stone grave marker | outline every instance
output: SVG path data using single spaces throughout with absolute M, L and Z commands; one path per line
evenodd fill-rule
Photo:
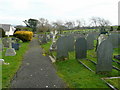
M 113 48 L 112 44 L 107 40 L 105 40 L 98 46 L 97 53 L 97 61 L 96 70 L 97 74 L 99 72 L 107 72 L 112 71 L 112 60 Z
M 94 49 L 94 41 L 95 39 L 93 34 L 91 33 L 89 34 L 88 34 L 86 38 L 87 42 L 87 49 L 89 50 L 90 49 Z
M 12 48 L 16 49 L 14 50 L 19 50 L 19 43 L 12 43 Z
M 66 37 L 66 44 L 69 52 L 70 51 L 74 51 L 74 37 L 71 35 L 67 36 Z
M 60 37 L 57 41 L 56 46 L 57 44 L 57 51 L 56 49 L 57 53 L 57 59 L 63 59 L 68 58 L 68 51 L 66 45 L 66 36 L 64 36 Z
M 85 38 L 81 37 L 77 39 L 75 43 L 75 51 L 76 59 L 81 59 L 86 58 L 87 54 L 87 42 Z
M 15 49 L 13 48 L 12 47 L 11 43 L 12 45 L 12 41 L 10 37 L 9 39 L 9 47 L 6 51 L 5 56 L 12 56 L 16 55 Z
M 100 36 L 98 38 L 98 45 L 100 45 L 100 43 L 107 39 L 107 36 L 104 34 L 100 34 Z
M 47 39 L 46 35 L 43 35 L 41 39 L 41 43 L 44 44 L 42 43 L 47 43 Z
M 7 38 L 3 38 L 2 41 L 4 47 L 9 48 L 9 39 Z
M 2 43 L 2 39 L 0 37 L 0 52 L 2 52 L 2 45 L 3 47 Z
M 119 45 L 120 47 L 120 34 L 112 34 L 108 36 L 108 40 L 112 43 L 113 47 L 114 48 L 118 48 Z

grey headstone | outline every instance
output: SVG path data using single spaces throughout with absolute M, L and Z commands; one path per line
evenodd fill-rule
M 60 37 L 57 41 L 56 46 L 57 44 L 57 59 L 61 59 L 68 58 L 68 51 L 66 45 L 67 47 L 66 42 L 66 36 L 62 36 L 64 37 Z
M 15 50 L 13 49 L 15 48 L 8 48 L 6 51 L 5 56 L 15 56 L 16 54 Z
M 76 59 L 79 59 L 86 58 L 87 54 L 87 43 L 86 39 L 81 37 L 82 38 L 78 38 L 76 41 L 75 45 L 75 49 Z
M 94 42 L 95 38 L 93 34 L 91 33 L 90 35 L 89 33 L 86 39 L 87 41 L 87 49 L 89 50 L 90 49 L 94 49 Z
M 74 38 L 77 39 L 81 37 L 85 37 L 86 36 L 82 33 L 78 34 L 74 34 Z
M 120 34 L 112 34 L 108 36 L 108 40 L 112 43 L 113 47 L 114 48 L 118 48 L 119 45 L 120 47 Z
M 45 35 L 44 34 L 41 38 L 41 42 L 42 44 L 47 43 L 47 36 Z
M 0 43 L 0 52 L 1 52 L 3 48 L 2 47 L 2 43 Z
M 74 51 L 74 37 L 70 35 L 66 37 L 66 42 L 68 51 Z
M 4 47 L 9 48 L 9 38 L 3 38 L 2 41 Z
M 96 67 L 96 72 L 101 72 L 104 71 L 102 72 L 107 71 L 111 71 L 112 69 L 112 60 L 113 48 L 112 44 L 107 40 L 103 41 L 98 47 L 97 54 L 97 61 L 98 59 Z
M 16 49 L 14 50 L 19 50 L 19 43 L 12 43 L 12 48 Z
M 108 38 L 108 36 L 104 34 L 100 34 L 98 38 L 98 45 L 101 45 L 99 44 Z

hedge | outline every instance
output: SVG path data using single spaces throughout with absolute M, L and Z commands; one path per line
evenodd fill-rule
M 31 41 L 33 36 L 33 32 L 29 31 L 16 31 L 14 34 L 14 36 L 20 39 L 24 42 Z

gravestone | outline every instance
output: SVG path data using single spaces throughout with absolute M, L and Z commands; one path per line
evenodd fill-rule
M 100 45 L 100 43 L 107 39 L 107 36 L 104 34 L 100 34 L 100 36 L 98 38 L 98 45 Z
M 89 34 L 88 34 L 86 38 L 87 42 L 87 49 L 89 50 L 90 49 L 94 49 L 94 41 L 95 39 L 93 34 L 91 33 Z
M 13 48 L 12 47 L 11 42 L 12 44 L 11 39 L 10 37 L 9 40 L 9 47 L 6 51 L 5 56 L 12 56 L 16 55 L 15 49 Z
M 66 36 L 64 36 L 60 37 L 57 41 L 56 46 L 57 44 L 57 51 L 56 49 L 57 53 L 57 59 L 63 59 L 68 58 L 68 51 L 66 45 L 67 47 L 66 42 Z
M 71 35 L 67 36 L 66 37 L 66 42 L 68 51 L 74 51 L 74 37 Z
M 0 59 L 0 65 L 4 64 L 5 65 L 9 65 L 9 63 L 5 63 L 4 59 Z
M 97 32 L 93 32 L 93 34 L 96 41 L 99 35 L 99 33 Z
M 41 39 L 41 42 L 42 44 L 47 43 L 47 39 L 46 35 L 43 35 Z
M 2 43 L 2 39 L 0 37 L 0 53 L 2 50 L 2 45 L 3 47 Z
M 87 43 L 86 39 L 81 37 L 82 38 L 78 38 L 75 43 L 75 51 L 76 59 L 81 59 L 86 58 L 87 54 Z
M 19 50 L 19 43 L 12 43 L 12 48 L 16 49 L 14 50 Z
M 98 47 L 97 52 L 97 61 L 96 70 L 97 74 L 99 72 L 107 72 L 112 71 L 112 60 L 113 48 L 112 44 L 107 40 L 103 41 Z
M 74 34 L 74 36 L 75 40 L 81 37 L 85 37 L 86 36 L 82 33 L 78 34 Z
M 9 48 L 9 39 L 7 38 L 3 38 L 2 41 L 4 47 Z
M 0 53 L 2 50 L 2 43 L 0 43 Z
M 120 47 L 120 34 L 112 34 L 108 36 L 108 40 L 112 43 L 113 47 L 114 48 L 118 48 L 119 45 Z

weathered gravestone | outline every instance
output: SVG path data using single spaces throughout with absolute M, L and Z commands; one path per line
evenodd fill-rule
M 96 41 L 100 33 L 96 32 L 93 32 L 93 34 Z
M 2 41 L 4 47 L 9 48 L 9 39 L 7 38 L 3 38 Z
M 112 43 L 113 47 L 114 48 L 118 48 L 119 45 L 120 47 L 120 34 L 112 34 L 108 36 L 108 40 Z
M 86 39 L 81 37 L 82 38 L 78 38 L 75 43 L 75 51 L 76 59 L 81 59 L 86 58 L 87 54 L 87 43 Z
M 97 54 L 97 58 L 98 62 L 97 60 L 96 70 L 97 74 L 99 72 L 104 72 L 109 71 L 107 72 L 112 71 L 112 60 L 113 48 L 112 44 L 107 40 L 106 40 L 104 41 L 98 46 Z
M 0 42 L 0 52 L 2 52 L 3 48 L 2 49 L 2 44 Z
M 87 42 L 87 49 L 89 50 L 90 49 L 94 49 L 94 41 L 95 39 L 93 34 L 91 33 L 89 34 L 88 34 L 86 38 Z
M 41 42 L 42 44 L 47 43 L 47 36 L 45 35 L 43 35 L 41 39 Z
M 57 41 L 56 46 L 57 44 L 57 51 L 56 49 L 57 53 L 57 59 L 63 59 L 68 58 L 68 50 L 66 46 L 67 46 L 66 43 L 66 36 L 64 36 L 60 37 Z
M 100 34 L 98 38 L 98 43 L 97 41 L 98 45 L 101 45 L 99 44 L 108 38 L 108 36 L 104 34 Z
M 16 49 L 14 50 L 19 50 L 19 43 L 12 43 L 12 48 Z
M 9 47 L 6 51 L 5 56 L 12 56 L 16 55 L 15 49 L 13 48 L 12 47 L 11 42 L 12 44 L 11 39 L 10 37 L 9 40 Z
M 2 45 L 3 47 L 1 37 L 0 39 L 0 53 L 2 50 Z
M 78 34 L 74 34 L 74 36 L 75 40 L 81 37 L 85 37 L 86 36 L 82 33 Z
M 74 51 L 74 37 L 71 35 L 67 36 L 66 37 L 66 43 L 68 51 Z

